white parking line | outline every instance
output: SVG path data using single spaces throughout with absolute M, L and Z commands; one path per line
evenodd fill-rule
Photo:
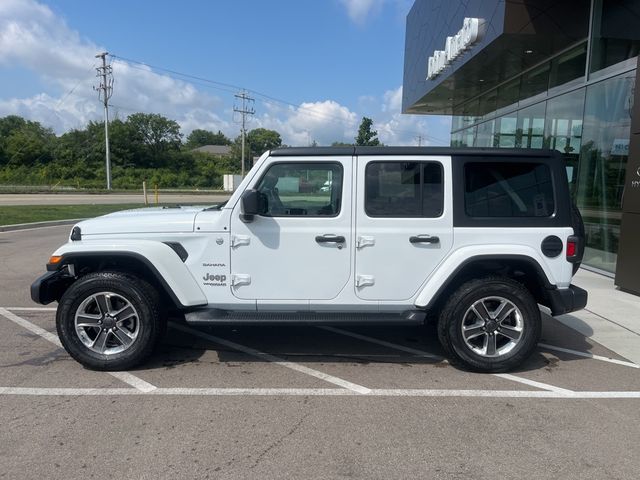
M 640 399 L 640 391 L 597 391 L 571 392 L 567 393 L 537 390 L 533 391 L 519 390 L 515 391 L 507 390 L 460 390 L 438 389 L 372 389 L 365 393 L 343 388 L 336 389 L 304 388 L 299 389 L 289 388 L 157 388 L 149 392 L 145 392 L 134 388 L 40 388 L 18 387 L 0 387 L 0 395 L 39 396 L 109 396 L 126 395 L 167 396 L 171 395 L 188 396 L 370 396 L 393 397 L 443 397 L 520 398 L 575 399 Z
M 118 372 L 106 372 L 119 380 L 132 386 L 138 390 L 147 393 L 157 389 L 156 386 L 128 372 L 122 371 Z
M 360 394 L 398 396 L 488 396 L 564 398 L 638 398 L 639 392 L 577 392 L 509 374 L 492 374 L 497 377 L 545 390 L 548 392 L 475 390 L 398 390 L 371 389 L 299 364 L 294 363 L 264 352 L 181 325 L 170 323 L 171 327 L 229 347 L 248 354 L 340 386 L 343 389 L 241 389 L 215 388 L 207 389 L 159 388 L 128 372 L 106 372 L 136 389 L 25 389 L 9 387 L 0 387 L 0 394 L 39 395 L 75 395 L 99 395 L 125 395 L 154 392 L 158 394 L 173 395 L 330 395 Z M 45 307 L 10 307 L 0 309 L 0 314 L 11 321 L 61 348 L 62 346 L 57 336 L 13 313 L 10 311 L 41 311 L 54 312 L 57 308 Z M 397 344 L 334 327 L 324 326 L 319 328 L 338 334 L 347 336 L 418 356 L 446 362 L 443 357 L 424 351 L 403 345 Z M 540 343 L 539 348 L 560 352 L 634 368 L 640 368 L 640 366 L 634 363 L 593 354 Z M 437 392 L 446 392 L 441 395 Z
M 563 394 L 570 394 L 575 393 L 571 390 L 570 390 L 539 382 L 531 380 L 521 377 L 509 374 L 501 374 L 497 373 L 492 375 L 494 376 L 520 383 L 537 388 Z
M 384 346 L 416 355 L 430 355 L 432 358 L 442 360 L 442 357 L 437 356 L 424 351 L 398 344 L 381 340 L 338 328 L 332 327 L 324 326 L 319 328 L 339 334 L 348 336 L 368 342 Z M 572 391 L 540 382 L 534 381 L 518 376 L 507 374 L 491 374 L 491 375 L 511 381 L 546 390 L 553 392 L 565 394 Z
M 62 348 L 59 338 L 55 335 L 13 313 L 4 308 L 0 308 L 0 315 L 44 339 L 52 343 L 58 347 Z M 106 372 L 123 382 L 128 384 L 134 387 L 141 392 L 147 393 L 157 388 L 153 385 L 127 372 Z
M 31 332 L 52 343 L 58 347 L 62 348 L 59 338 L 55 335 L 36 325 L 18 316 L 4 308 L 0 308 L 0 314 L 9 320 L 26 329 Z
M 562 352 L 577 356 L 588 358 L 615 364 L 629 367 L 638 369 L 640 366 L 632 362 L 615 359 L 594 354 L 590 352 L 585 352 L 573 350 L 542 343 L 539 343 L 538 346 L 543 349 Z
M 6 310 L 13 311 L 37 311 L 56 312 L 58 308 L 52 307 L 6 307 Z
M 169 322 L 169 326 L 173 328 L 216 343 L 220 344 L 247 354 L 311 376 L 353 391 L 362 394 L 368 394 L 371 390 L 368 388 L 348 381 L 322 372 L 293 362 L 287 361 L 279 357 L 253 349 L 253 348 L 238 344 L 234 342 L 218 337 L 204 333 L 189 327 Z
M 337 328 L 327 326 L 319 327 L 320 328 L 363 340 L 410 353 L 417 356 L 432 358 L 435 360 L 447 360 L 442 357 L 426 352 L 400 345 L 392 344 L 391 345 L 387 342 Z M 548 350 L 553 350 L 571 354 L 577 356 L 629 367 L 634 368 L 640 368 L 640 365 L 627 361 L 620 360 L 593 354 L 590 352 L 586 352 L 574 350 L 543 343 L 539 343 L 538 347 Z M 5 309 L 9 311 L 32 311 L 55 312 L 57 309 L 53 307 L 6 307 Z M 348 355 L 352 357 L 358 355 Z

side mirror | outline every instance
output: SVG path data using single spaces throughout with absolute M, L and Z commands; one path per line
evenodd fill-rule
M 242 211 L 241 216 L 241 220 L 245 222 L 249 222 L 253 221 L 255 215 L 260 215 L 266 213 L 267 209 L 266 200 L 265 196 L 255 189 L 248 189 L 242 196 L 241 201 Z

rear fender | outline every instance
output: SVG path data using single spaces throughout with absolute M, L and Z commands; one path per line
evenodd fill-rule
M 456 283 L 456 275 L 466 266 L 474 262 L 502 262 L 506 263 L 512 261 L 526 262 L 536 271 L 541 289 L 551 289 L 556 288 L 556 280 L 551 271 L 537 252 L 533 248 L 517 245 L 483 245 L 481 249 L 473 247 L 462 248 L 455 251 L 444 260 L 426 282 L 416 298 L 415 303 L 416 307 L 423 308 L 432 306 L 438 299 L 442 292 L 450 290 L 452 282 Z

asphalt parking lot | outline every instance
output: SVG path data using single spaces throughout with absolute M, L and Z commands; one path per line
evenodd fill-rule
M 282 326 L 193 328 L 178 321 L 172 322 L 164 340 L 148 363 L 131 372 L 107 373 L 86 371 L 60 348 L 55 335 L 54 310 L 30 303 L 27 285 L 41 271 L 50 252 L 65 239 L 69 226 L 0 234 L 5 269 L 0 278 L 0 478 L 177 478 L 586 478 L 637 478 L 640 408 L 640 368 L 545 315 L 542 345 L 523 367 L 508 375 L 483 375 L 466 372 L 448 365 L 430 327 L 342 327 Z

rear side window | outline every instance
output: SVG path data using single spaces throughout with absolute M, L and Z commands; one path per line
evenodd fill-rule
M 365 179 L 365 211 L 369 217 L 438 217 L 442 215 L 444 199 L 443 188 L 443 170 L 441 164 L 434 162 L 371 162 L 366 166 Z
M 497 163 L 484 162 L 480 163 L 466 163 L 464 169 L 465 191 L 465 212 L 470 217 L 547 217 L 552 216 L 555 210 L 552 179 L 550 169 L 548 165 L 536 163 Z

